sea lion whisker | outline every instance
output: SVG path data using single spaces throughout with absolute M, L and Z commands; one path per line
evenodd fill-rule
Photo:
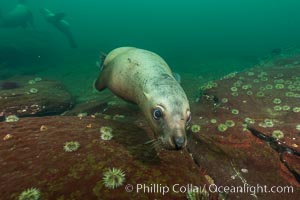
M 162 137 L 157 138 L 159 139 L 155 139 L 157 140 L 153 142 L 152 145 L 155 149 L 162 149 L 163 147 Z
M 160 142 L 156 140 L 157 141 L 154 141 L 151 145 L 152 147 L 156 147 L 160 145 Z
M 155 144 L 157 145 L 152 145 L 151 148 L 152 149 L 158 152 L 160 152 L 163 148 L 163 146 L 159 144 Z
M 150 148 L 156 150 L 160 151 L 163 147 L 161 140 L 157 139 L 154 139 L 150 140 L 144 143 L 145 145 L 149 145 L 150 143 Z
M 155 149 L 158 153 L 164 150 L 164 149 L 163 145 L 160 145 L 155 148 Z
M 144 143 L 145 145 L 150 144 L 156 141 L 158 139 L 153 139 L 148 141 L 147 141 Z
M 156 140 L 151 143 L 151 148 L 154 149 L 160 148 L 162 145 L 160 141 L 158 140 Z

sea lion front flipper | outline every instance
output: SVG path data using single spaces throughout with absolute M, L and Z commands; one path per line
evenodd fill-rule
M 104 82 L 101 78 L 101 74 L 98 79 L 95 80 L 93 85 L 95 89 L 99 91 L 103 91 L 105 88 L 106 90 L 106 86 Z
M 178 83 L 180 84 L 181 82 L 181 78 L 180 74 L 173 72 L 173 76 Z
M 102 90 L 106 89 L 105 78 L 103 74 L 104 74 L 104 64 L 103 64 L 106 57 L 106 54 L 102 53 L 100 55 L 101 65 L 100 62 L 96 62 L 98 66 L 100 69 L 100 74 L 96 80 L 94 82 L 94 88 L 98 90 L 98 91 L 102 91 Z
M 72 35 L 70 35 L 72 34 L 68 35 L 68 39 L 70 47 L 74 49 L 75 48 L 77 48 L 77 44 Z

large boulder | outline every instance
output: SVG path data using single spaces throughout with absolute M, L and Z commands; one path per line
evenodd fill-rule
M 200 86 L 202 96 L 192 105 L 193 121 L 189 131 L 189 139 L 188 148 L 201 168 L 207 169 L 207 173 L 211 176 L 216 184 L 220 186 L 246 186 L 249 191 L 244 193 L 238 192 L 228 194 L 229 199 L 251 199 L 255 197 L 265 199 L 299 199 L 300 191 L 300 107 L 299 101 L 300 97 L 300 66 L 297 58 L 293 58 L 291 63 L 285 66 L 257 67 L 241 73 L 234 73 L 227 75 L 223 79 Z M 267 191 L 257 191 L 258 186 L 266 187 Z M 273 186 L 279 190 L 276 192 L 270 192 Z M 290 60 L 283 60 L 277 63 L 287 63 Z M 293 186 L 293 194 L 291 191 Z M 249 192 L 251 188 L 253 192 Z
M 1 131 L 0 160 L 0 182 L 5 184 L 0 184 L 1 198 L 6 199 L 17 199 L 21 192 L 29 188 L 39 189 L 42 199 L 127 199 L 162 199 L 176 200 L 185 199 L 186 193 L 183 189 L 188 189 L 188 184 L 200 187 L 208 182 L 205 178 L 205 171 L 199 168 L 186 151 L 172 151 L 156 150 L 151 144 L 146 144 L 152 137 L 152 133 L 147 125 L 137 118 L 124 118 L 116 120 L 106 120 L 104 115 L 82 117 L 68 116 L 59 116 L 32 118 L 22 118 L 17 122 L 0 122 Z M 110 189 L 106 187 L 103 180 L 105 171 L 113 168 L 121 169 L 125 175 L 125 181 L 123 185 L 114 189 Z M 111 127 L 113 136 L 112 140 L 101 140 L 100 127 Z M 65 142 L 75 141 L 80 144 L 79 149 L 73 152 L 66 152 L 64 148 Z M 136 191 L 137 184 L 145 184 L 149 189 L 142 190 Z M 126 192 L 125 187 L 131 188 L 128 184 L 133 185 L 134 192 Z M 170 191 L 162 194 L 162 187 L 168 187 Z M 176 192 L 183 186 L 181 193 L 172 192 L 174 184 Z
M 36 116 L 58 114 L 63 112 L 71 108 L 74 103 L 73 99 L 71 95 L 65 88 L 62 84 L 56 81 L 49 80 L 38 77 L 25 77 L 16 77 L 6 80 L 0 81 L 0 113 L 3 112 L 6 116 L 11 115 L 16 115 L 20 117 L 25 116 Z
M 60 49 L 57 49 L 57 44 L 58 44 L 50 34 L 46 32 L 30 30 L 14 29 L 1 29 L 0 36 L 0 71 L 1 69 L 0 79 L 12 77 L 16 74 L 35 74 L 46 69 L 47 67 L 51 67 L 55 66 L 60 58 Z
M 191 185 L 206 188 L 211 199 L 299 199 L 300 193 L 299 174 L 300 170 L 299 149 L 300 144 L 299 131 L 300 111 L 299 113 L 300 72 L 297 58 L 278 61 L 278 66 L 268 67 L 260 66 L 241 73 L 232 73 L 220 80 L 203 85 L 199 84 L 201 96 L 198 95 L 198 101 L 190 103 L 194 119 L 188 129 L 188 151 L 166 151 L 159 148 L 153 140 L 153 134 L 142 114 L 137 107 L 118 100 L 104 93 L 97 99 L 86 102 L 63 114 L 73 116 L 59 116 L 32 118 L 22 118 L 16 122 L 0 122 L 0 136 L 2 140 L 0 144 L 0 182 L 5 184 L 0 185 L 1 197 L 5 199 L 16 199 L 21 192 L 29 188 L 37 188 L 41 193 L 41 199 L 186 199 L 185 189 Z M 40 91 L 38 84 L 45 85 L 42 81 L 28 87 L 27 79 L 16 84 L 7 82 L 6 87 L 16 87 L 4 99 L 20 97 L 18 103 L 29 101 L 34 94 L 28 93 L 29 88 L 35 87 Z M 103 180 L 105 171 L 114 168 L 121 169 L 125 175 L 125 181 L 123 185 L 114 189 L 107 189 Z M 187 93 L 191 101 L 196 93 L 197 79 L 190 79 L 184 83 L 189 89 Z M 163 196 L 162 191 L 153 190 L 166 186 L 171 190 L 176 183 L 184 188 L 180 193 L 169 192 Z M 113 136 L 112 140 L 102 140 L 100 130 L 104 127 L 111 127 Z M 65 152 L 64 145 L 72 140 L 80 144 L 79 149 L 73 152 Z M 137 184 L 148 186 L 149 191 L 136 191 Z M 133 186 L 134 192 L 126 192 L 125 186 L 132 188 L 129 184 Z M 49 86 L 54 83 L 50 81 L 45 81 L 48 85 L 47 90 L 52 91 Z M 51 92 L 40 96 L 46 98 L 55 92 Z M 203 192 L 200 199 L 209 199 Z M 3 114 L 0 109 L 0 120 Z M 14 108 L 6 105 L 5 108 Z

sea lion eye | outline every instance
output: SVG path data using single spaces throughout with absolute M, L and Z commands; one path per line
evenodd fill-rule
M 163 115 L 163 112 L 161 108 L 160 107 L 156 107 L 153 111 L 153 117 L 155 120 L 159 120 Z

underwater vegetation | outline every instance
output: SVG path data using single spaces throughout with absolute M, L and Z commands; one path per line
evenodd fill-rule
M 106 170 L 103 174 L 103 182 L 106 187 L 110 189 L 114 189 L 122 185 L 124 185 L 123 184 L 125 180 L 125 174 L 121 169 L 115 168 L 114 168 Z
M 196 191 L 188 191 L 186 196 L 188 200 L 207 200 L 211 199 L 208 197 L 210 197 L 209 192 L 205 189 L 204 188 Z
M 40 193 L 39 189 L 35 188 L 30 188 L 25 190 L 19 195 L 18 200 L 39 200 L 40 198 Z
M 201 129 L 202 128 L 198 125 L 192 125 L 191 130 L 193 133 L 196 133 L 200 131 Z
M 19 117 L 15 115 L 9 115 L 5 118 L 5 122 L 11 123 L 9 122 L 15 122 L 19 121 Z
M 225 123 L 226 126 L 229 127 L 234 127 L 235 126 L 235 122 L 232 120 L 226 120 Z
M 278 140 L 283 138 L 284 137 L 284 133 L 280 130 L 274 130 L 272 133 L 272 137 Z
M 102 140 L 111 140 L 113 138 L 112 129 L 111 127 L 104 126 L 100 128 L 100 130 L 101 136 L 100 136 Z
M 34 88 L 30 88 L 30 93 L 34 94 L 38 93 L 38 89 Z
M 80 146 L 79 142 L 75 141 L 69 141 L 71 142 L 67 142 L 65 143 L 63 148 L 65 152 L 73 152 L 77 150 L 78 150 L 78 149 Z
M 32 85 L 37 83 L 38 82 L 42 81 L 42 78 L 40 77 L 35 77 L 35 78 L 28 81 L 28 84 Z
M 228 126 L 225 124 L 219 124 L 217 128 L 219 130 L 217 131 L 224 132 L 228 129 Z

